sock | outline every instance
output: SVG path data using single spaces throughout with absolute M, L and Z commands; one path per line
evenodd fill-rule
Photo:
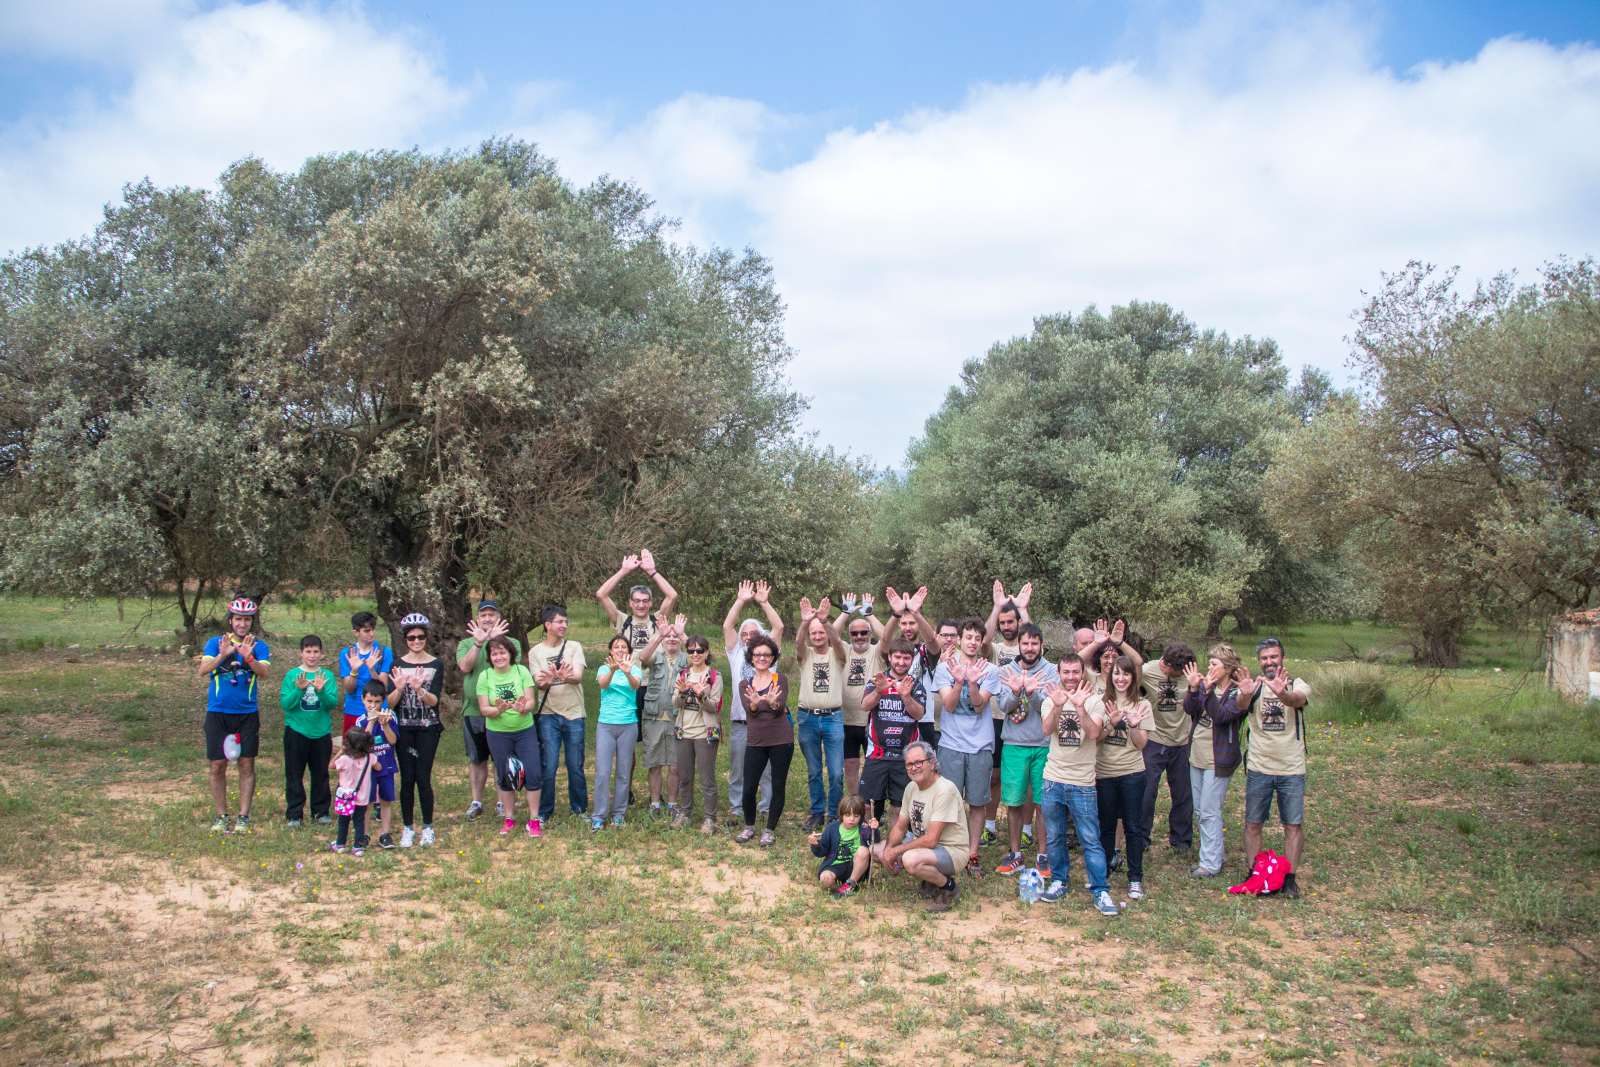
M 993 832 L 996 830 L 996 820 L 985 820 L 985 827 L 988 831 Z
M 956 880 L 952 877 L 947 880 L 947 883 L 940 889 L 947 890 L 957 887 Z
M 1032 829 L 1031 825 L 1025 825 L 1022 829 L 1022 833 L 1027 839 L 1032 840 Z

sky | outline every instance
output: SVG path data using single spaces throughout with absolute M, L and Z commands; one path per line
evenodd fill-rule
M 896 468 L 969 359 L 1029 329 L 1035 316 L 1141 300 L 1167 302 L 1203 328 L 1276 339 L 1289 367 L 1318 366 L 1347 382 L 1351 315 L 1383 275 L 1415 260 L 1460 267 L 1466 284 L 1512 269 L 1531 282 L 1545 261 L 1600 252 L 1600 4 L 1178 2 L 678 4 L 204 2 L 200 0 L 0 0 L 0 253 L 88 234 L 128 181 L 209 186 L 230 162 L 251 154 L 287 171 L 314 153 L 382 148 L 456 149 L 508 134 L 537 142 L 577 184 L 605 174 L 635 180 L 678 225 L 675 241 L 754 249 L 770 259 L 787 308 L 791 384 L 812 400 L 804 425 L 821 442 Z

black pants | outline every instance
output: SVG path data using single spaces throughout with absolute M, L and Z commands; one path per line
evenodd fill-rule
M 309 738 L 286 726 L 283 737 L 286 780 L 286 820 L 303 820 L 306 801 L 304 773 L 309 768 L 311 780 L 311 814 L 313 818 L 327 817 L 330 813 L 331 797 L 328 765 L 332 757 L 332 737 Z
M 1146 777 L 1142 771 L 1109 778 L 1099 778 L 1096 783 L 1101 846 L 1108 861 L 1115 847 L 1117 823 L 1121 820 L 1126 848 L 1126 868 L 1129 881 L 1142 881 L 1142 860 L 1147 842 L 1144 835 L 1142 808 Z
M 1194 806 L 1189 768 L 1190 745 L 1164 746 L 1152 740 L 1147 742 L 1143 754 L 1145 765 L 1145 791 L 1143 799 L 1142 820 L 1146 843 L 1153 839 L 1155 809 L 1162 777 L 1166 776 L 1171 796 L 1168 841 L 1174 849 L 1187 850 L 1192 846 Z
M 425 727 L 399 727 L 394 747 L 399 767 L 401 783 L 402 826 L 413 826 L 413 803 L 415 794 L 420 794 L 422 819 L 424 825 L 432 825 L 434 809 L 434 793 L 431 775 L 436 752 L 442 736 L 442 725 L 435 724 Z
M 337 822 L 337 844 L 344 845 L 353 825 L 354 829 L 352 843 L 357 848 L 365 848 L 369 839 L 366 833 L 365 821 L 368 805 L 356 805 L 352 815 L 339 815 Z
M 742 800 L 746 826 L 754 826 L 757 813 L 759 786 L 763 773 L 770 763 L 771 769 L 771 797 L 765 829 L 776 830 L 784 807 L 787 778 L 796 745 L 791 742 L 782 745 L 764 746 L 747 745 L 744 754 L 744 790 Z

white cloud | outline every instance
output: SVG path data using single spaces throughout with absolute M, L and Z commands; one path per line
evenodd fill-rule
M 749 102 L 685 96 L 634 129 L 611 131 L 592 119 L 536 124 L 531 131 L 579 177 L 605 170 L 638 178 L 695 239 L 754 245 L 773 259 L 789 310 L 788 336 L 799 352 L 791 377 L 815 401 L 809 422 L 824 438 L 894 465 L 967 359 L 1029 328 L 1034 315 L 1144 299 L 1169 302 L 1201 325 L 1278 339 L 1290 363 L 1342 368 L 1351 313 L 1380 275 L 1414 258 L 1464 266 L 1469 279 L 1512 267 L 1529 271 L 1556 254 L 1600 253 L 1600 50 L 1512 40 L 1492 41 L 1470 62 L 1426 65 L 1403 76 L 1371 66 L 1361 30 L 1322 18 L 1254 37 L 1249 54 L 1167 65 L 1157 74 L 1127 64 L 1024 84 L 980 87 L 951 112 L 918 112 L 871 129 L 834 131 L 809 160 L 781 169 L 759 167 L 762 138 L 787 120 Z M 1197 49 L 1229 34 L 1208 23 L 1189 38 Z
M 230 162 L 254 153 L 279 168 L 296 168 L 309 154 L 352 149 L 411 146 L 426 130 L 460 110 L 468 95 L 439 74 L 434 61 L 405 36 L 379 31 L 357 11 L 292 7 L 272 1 L 230 6 L 167 22 L 160 46 L 131 54 L 133 69 L 127 89 L 108 100 L 81 99 L 68 115 L 23 118 L 0 133 L 0 197 L 9 207 L 0 226 L 0 251 L 59 239 L 91 230 L 104 203 L 116 198 L 123 183 L 148 176 L 158 184 L 210 184 Z

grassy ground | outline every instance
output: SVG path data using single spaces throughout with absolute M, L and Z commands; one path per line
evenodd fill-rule
M 1158 843 L 1145 862 L 1150 897 L 1108 921 L 1090 909 L 1074 854 L 1074 894 L 1058 905 L 1021 905 L 1009 878 L 964 879 L 956 912 L 927 917 L 904 880 L 889 879 L 858 900 L 832 901 L 816 891 L 802 833 L 804 767 L 798 760 L 779 845 L 765 852 L 632 816 L 628 827 L 593 835 L 561 805 L 544 841 L 499 837 L 487 822 L 461 823 L 467 792 L 459 732 L 448 730 L 439 761 L 439 847 L 347 857 L 326 852 L 327 833 L 286 829 L 281 820 L 281 715 L 265 706 L 256 833 L 210 837 L 200 730 L 205 700 L 186 660 L 116 645 L 159 644 L 157 621 L 130 638 L 111 604 L 74 610 L 0 599 L 0 834 L 0 1063 L 792 1063 L 826 1058 L 864 1063 L 1309 1064 L 1600 1063 L 1596 872 L 1600 867 L 1600 711 L 1556 703 L 1518 676 L 1518 638 L 1482 634 L 1482 662 L 1439 677 L 1393 665 L 1328 664 L 1348 635 L 1359 659 L 1388 636 L 1363 627 L 1301 627 L 1281 635 L 1320 694 L 1377 680 L 1401 710 L 1397 720 L 1364 722 L 1350 704 L 1314 703 L 1302 900 L 1244 900 L 1187 878 L 1187 862 Z M 348 603 L 326 613 L 268 612 L 279 674 L 299 633 L 314 628 L 331 642 L 348 631 Z M 1227 802 L 1228 882 L 1242 881 L 1242 780 Z M 598 661 L 599 616 L 579 615 L 573 631 Z M 15 642 L 36 636 L 53 646 L 19 653 Z

